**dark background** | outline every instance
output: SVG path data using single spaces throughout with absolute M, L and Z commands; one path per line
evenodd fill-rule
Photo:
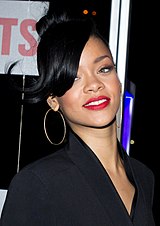
M 155 194 L 153 210 L 155 217 L 156 225 L 160 225 L 160 218 L 159 213 L 160 199 L 159 194 L 160 188 L 159 181 L 160 177 L 159 172 L 159 150 L 158 146 L 159 134 L 159 112 L 158 99 L 159 95 L 158 90 L 160 90 L 158 81 L 159 75 L 157 58 L 159 46 L 157 39 L 158 25 L 158 15 L 156 11 L 157 6 L 144 0 L 138 1 L 131 1 L 131 6 L 130 23 L 127 62 L 126 78 L 131 81 L 136 85 L 136 91 L 132 124 L 131 139 L 135 141 L 130 147 L 130 155 L 140 160 L 153 170 L 155 177 Z M 56 150 L 56 148 L 50 144 L 44 135 L 43 126 L 43 118 L 45 113 L 48 108 L 46 103 L 42 103 L 33 105 L 24 104 L 23 109 L 20 103 L 21 95 L 12 90 L 6 75 L 0 75 L 0 101 L 1 107 L 0 114 L 1 136 L 0 181 L 0 188 L 7 189 L 11 179 L 17 171 L 17 167 L 21 168 L 27 164 L 35 160 Z M 64 4 L 68 7 L 80 12 L 86 7 L 91 12 L 96 9 L 98 15 L 94 17 L 98 25 L 107 38 L 109 37 L 109 31 L 110 13 L 111 1 L 105 0 L 77 0 L 72 3 L 66 0 L 59 0 L 58 5 Z M 20 152 L 20 165 L 17 166 L 19 150 Z M 15 80 L 22 80 L 21 76 L 15 76 Z M 20 131 L 22 122 L 22 132 Z
M 159 136 L 159 115 L 160 117 L 158 104 L 159 102 L 159 86 L 158 82 L 159 78 L 158 62 L 157 57 L 159 47 L 159 43 L 157 37 L 158 18 L 158 14 L 156 12 L 156 3 L 152 4 L 150 1 L 141 1 L 133 1 L 132 4 L 131 18 L 130 35 L 127 75 L 128 79 L 132 81 L 136 86 L 135 106 L 134 107 L 131 138 L 136 142 L 130 147 L 130 155 L 140 160 L 144 163 L 151 168 L 155 176 L 155 193 L 154 204 L 153 208 L 156 222 L 156 226 L 160 225 L 160 213 L 159 215 L 160 197 L 159 195 L 160 187 L 159 179 L 160 181 L 158 152 L 159 152 L 158 144 Z

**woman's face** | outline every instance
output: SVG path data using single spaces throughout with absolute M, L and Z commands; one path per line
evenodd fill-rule
M 108 49 L 101 39 L 93 37 L 91 37 L 86 44 L 81 55 L 77 76 L 72 87 L 61 97 L 56 98 L 59 104 L 60 108 L 64 115 L 67 121 L 73 130 L 83 127 L 93 127 L 99 128 L 104 126 L 110 123 L 114 118 L 118 110 L 120 102 L 121 85 L 116 72 L 112 58 Z

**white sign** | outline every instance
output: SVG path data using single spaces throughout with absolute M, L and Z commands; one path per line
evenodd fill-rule
M 35 26 L 36 22 L 44 15 L 48 6 L 48 2 L 22 1 L 0 1 L 0 73 L 5 74 L 7 66 L 11 63 L 15 62 L 20 60 L 20 62 L 14 69 L 12 73 L 14 74 L 31 75 L 38 75 L 37 68 L 36 60 L 36 56 L 38 37 Z
M 7 193 L 7 190 L 0 189 L 0 217 L 1 215 L 1 214 L 3 207 L 6 197 Z

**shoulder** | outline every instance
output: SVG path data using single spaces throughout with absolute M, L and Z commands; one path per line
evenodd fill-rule
M 131 169 L 134 176 L 139 180 L 144 181 L 148 181 L 146 182 L 151 181 L 149 182 L 154 183 L 154 176 L 153 172 L 146 164 L 130 155 L 126 152 L 122 146 L 120 146 L 121 153 L 125 162 L 130 168 Z
M 152 196 L 154 192 L 155 181 L 155 178 L 152 170 L 146 165 L 142 162 L 132 157 L 128 156 L 128 161 L 132 170 L 133 175 L 138 184 L 142 186 L 140 187 L 148 194 L 150 193 Z
M 147 178 L 153 179 L 154 177 L 154 175 L 152 171 L 147 165 L 140 161 L 134 158 L 129 156 L 130 163 L 133 169 L 135 174 L 140 177 L 143 177 L 144 179 L 144 176 Z
M 31 184 L 33 185 L 38 184 L 42 184 L 46 186 L 48 186 L 53 180 L 51 180 L 51 178 L 64 177 L 66 173 L 74 168 L 74 164 L 73 163 L 68 156 L 64 149 L 61 149 L 52 154 L 42 158 L 34 162 L 29 164 L 20 170 L 13 178 L 11 182 L 11 186 L 13 184 Z
M 72 163 L 65 150 L 65 148 L 63 148 L 55 152 L 54 153 L 40 159 L 28 165 L 21 170 L 28 170 L 39 173 L 48 172 L 46 173 L 52 172 L 53 174 L 56 173 L 63 171 L 68 168 L 72 165 Z

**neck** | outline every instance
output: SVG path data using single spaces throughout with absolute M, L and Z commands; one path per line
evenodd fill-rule
M 73 131 L 88 145 L 100 161 L 104 167 L 104 168 L 109 167 L 116 168 L 120 160 L 120 157 L 117 148 L 117 133 L 116 122 L 113 123 L 113 124 L 108 127 L 99 129 L 92 128 L 86 127 L 84 133 L 84 127 L 83 129 L 79 128 L 74 129 Z

